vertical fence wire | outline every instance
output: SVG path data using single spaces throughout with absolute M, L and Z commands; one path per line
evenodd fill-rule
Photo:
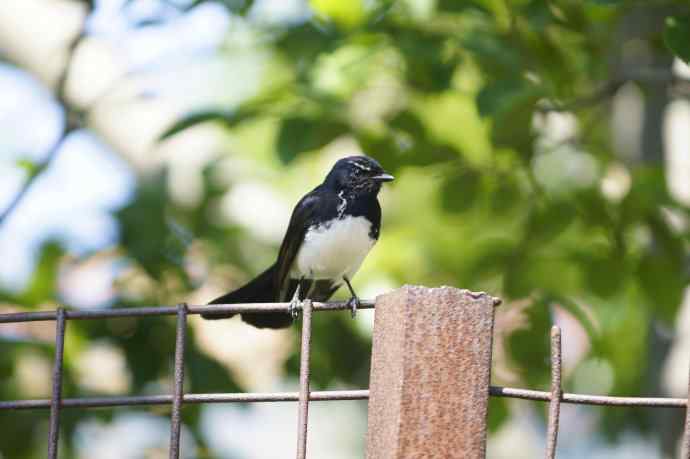
M 297 459 L 305 459 L 307 447 L 308 417 L 309 401 L 310 393 L 309 389 L 310 383 L 310 364 L 312 304 L 309 299 L 305 299 L 302 306 L 302 326 L 300 358 L 300 385 L 299 396 L 298 419 L 298 426 Z
M 181 422 L 181 410 L 184 393 L 183 389 L 184 379 L 184 357 L 186 336 L 187 314 L 187 304 L 179 304 L 177 307 L 177 318 L 176 339 L 174 363 L 174 385 L 172 402 L 171 423 L 169 454 L 169 459 L 178 459 L 179 457 Z
M 60 415 L 62 392 L 62 379 L 63 361 L 66 320 L 65 312 L 64 308 L 58 308 L 56 312 L 56 322 L 55 353 L 52 380 L 52 392 L 50 410 L 49 437 L 48 446 L 48 459 L 56 459 L 58 455 L 58 445 L 60 421 Z
M 686 402 L 686 413 L 684 429 L 682 442 L 681 449 L 682 447 L 681 456 L 684 459 L 690 459 L 690 372 L 689 370 L 688 381 L 688 398 Z
M 557 326 L 553 326 L 551 330 L 551 387 L 549 409 L 546 455 L 546 459 L 554 459 L 556 456 L 557 440 L 559 426 L 560 410 L 562 395 L 562 362 L 561 329 Z

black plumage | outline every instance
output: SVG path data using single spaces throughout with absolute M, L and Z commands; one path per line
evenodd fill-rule
M 378 238 L 380 229 L 381 211 L 377 198 L 382 182 L 393 180 L 374 159 L 364 156 L 352 156 L 338 160 L 323 182 L 299 201 L 294 209 L 276 261 L 273 265 L 241 288 L 213 300 L 210 304 L 250 303 L 300 301 L 308 298 L 314 301 L 327 301 L 344 282 L 350 286 L 352 307 L 356 308 L 358 300 L 349 284 L 349 279 Z M 242 320 L 259 328 L 280 328 L 290 326 L 294 317 L 288 313 L 243 313 Z M 204 313 L 203 318 L 216 319 L 231 317 L 232 313 Z

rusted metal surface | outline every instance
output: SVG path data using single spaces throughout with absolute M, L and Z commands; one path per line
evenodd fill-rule
M 187 314 L 187 308 L 185 304 L 181 304 L 177 306 L 177 320 L 176 339 L 174 363 L 174 384 L 172 402 L 170 443 L 169 450 L 169 459 L 179 459 L 181 423 L 181 411 L 184 393 L 183 389 L 184 385 L 184 357 L 186 336 Z
M 432 288 L 406 286 L 400 289 L 377 298 L 372 357 L 367 445 L 367 457 L 372 459 L 443 458 L 484 458 L 486 444 L 486 421 L 491 358 L 493 319 L 495 299 L 485 294 L 476 294 L 450 287 Z
M 296 455 L 297 459 L 305 459 L 307 450 L 308 417 L 310 386 L 310 365 L 312 304 L 311 300 L 307 299 L 302 302 L 302 325 L 300 359 L 300 385 L 299 396 L 298 419 L 297 451 Z
M 56 310 L 56 323 L 55 352 L 52 379 L 52 394 L 50 402 L 50 415 L 49 430 L 48 453 L 48 459 L 56 459 L 58 455 L 58 448 L 60 415 L 62 391 L 62 378 L 64 343 L 66 327 L 66 322 L 65 311 L 62 307 Z
M 557 440 L 559 425 L 561 400 L 562 396 L 562 360 L 561 329 L 557 326 L 553 326 L 551 330 L 551 387 L 549 407 L 546 456 L 547 459 L 554 459 L 556 455 Z

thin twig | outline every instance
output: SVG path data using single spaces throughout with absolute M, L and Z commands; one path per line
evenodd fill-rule
M 0 224 L 1 226 L 17 208 L 26 196 L 38 177 L 52 164 L 66 139 L 70 134 L 81 127 L 82 113 L 77 110 L 70 107 L 66 99 L 66 88 L 72 63 L 77 47 L 85 36 L 83 29 L 74 38 L 70 43 L 67 49 L 67 60 L 65 66 L 59 76 L 56 84 L 55 93 L 56 100 L 63 107 L 64 117 L 62 131 L 60 135 L 53 145 L 43 161 L 37 166 L 0 216 Z
M 555 112 L 575 111 L 595 105 L 611 98 L 624 83 L 622 80 L 611 80 L 595 91 L 593 93 L 571 101 L 566 103 L 558 104 L 551 103 L 542 105 L 537 107 L 537 111 L 542 113 Z
M 18 206 L 25 197 L 38 177 L 48 168 L 55 158 L 63 143 L 67 136 L 77 128 L 72 126 L 65 128 L 63 132 L 51 148 L 43 162 L 33 171 L 22 187 L 12 200 L 5 210 L 0 215 L 0 225 L 2 225 Z
M 650 67 L 646 68 L 631 69 L 622 74 L 611 79 L 592 93 L 565 103 L 559 103 L 549 102 L 541 104 L 537 107 L 537 111 L 543 113 L 554 112 L 575 111 L 590 107 L 604 102 L 613 97 L 621 86 L 631 81 L 647 84 L 666 85 L 673 94 L 686 95 L 690 92 L 690 81 L 676 74 L 671 69 Z

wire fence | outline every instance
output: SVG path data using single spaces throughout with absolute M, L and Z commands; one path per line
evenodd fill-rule
M 365 400 L 369 398 L 369 390 L 310 391 L 311 318 L 314 311 L 334 311 L 350 309 L 346 302 L 313 302 L 306 300 L 300 307 L 302 314 L 299 383 L 299 392 L 197 394 L 184 392 L 184 355 L 188 315 L 206 312 L 254 313 L 289 312 L 289 303 L 228 304 L 208 306 L 190 306 L 186 305 L 102 310 L 68 310 L 61 308 L 51 311 L 8 313 L 0 314 L 0 324 L 37 321 L 56 321 L 55 352 L 52 379 L 52 394 L 50 399 L 0 401 L 0 410 L 50 409 L 48 459 L 57 459 L 61 409 L 66 408 L 85 408 L 152 405 L 171 405 L 169 458 L 178 459 L 180 452 L 181 412 L 183 404 L 266 402 L 298 402 L 296 459 L 306 459 L 309 401 Z M 159 395 L 104 397 L 62 398 L 64 342 L 69 320 L 92 320 L 167 315 L 177 315 L 174 361 L 173 393 Z M 550 392 L 508 387 L 490 386 L 488 390 L 490 396 L 549 402 L 545 458 L 555 459 L 561 407 L 562 403 L 607 406 L 670 408 L 687 408 L 682 444 L 684 458 L 690 458 L 690 420 L 687 398 L 637 397 L 623 397 L 565 393 L 562 389 L 561 329 L 555 325 L 551 331 L 551 385 Z M 361 301 L 361 309 L 374 309 L 374 301 Z

